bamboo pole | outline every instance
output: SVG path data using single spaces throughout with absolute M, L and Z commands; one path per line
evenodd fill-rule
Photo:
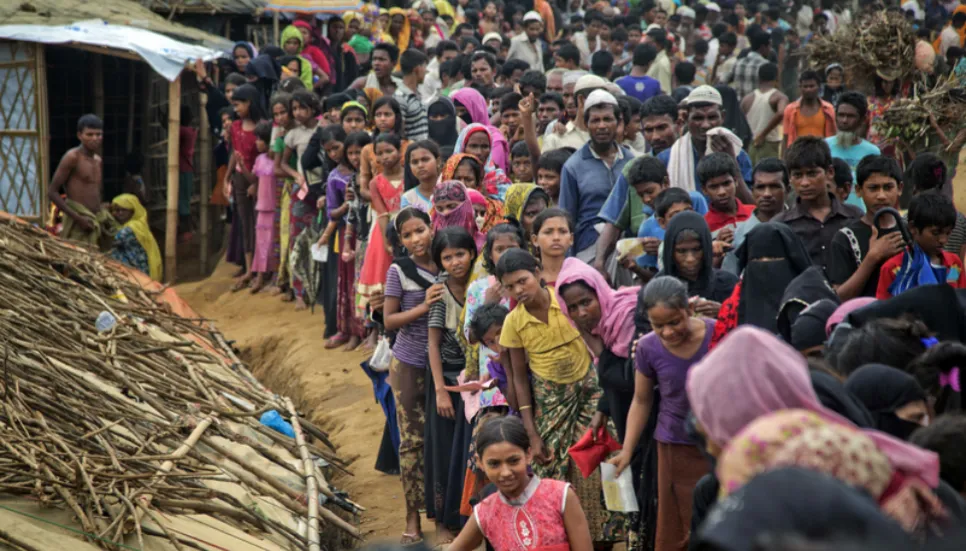
M 319 493 L 318 482 L 315 476 L 315 467 L 310 456 L 294 405 L 289 397 L 285 397 L 286 406 L 291 416 L 291 420 L 302 464 L 303 475 L 306 483 L 308 514 L 307 534 L 306 538 L 309 544 L 309 551 L 320 551 L 319 526 Z
M 177 271 L 176 259 L 177 249 L 178 202 L 179 190 L 179 145 L 181 90 L 181 80 L 180 75 L 174 81 L 169 83 L 168 114 L 167 169 L 167 195 L 165 237 L 165 281 L 172 284 L 175 280 Z
M 279 44 L 280 36 L 280 15 L 278 11 L 273 12 L 273 44 Z
M 200 154 L 200 209 L 200 261 L 201 275 L 206 276 L 208 272 L 209 254 L 209 197 L 211 192 L 212 168 L 212 153 L 210 123 L 206 110 L 207 100 L 207 94 L 199 93 L 199 104 L 200 120 L 199 132 Z
M 49 202 L 47 190 L 49 185 L 49 110 L 47 90 L 47 76 L 45 54 L 45 46 L 41 44 L 33 44 L 36 67 L 36 80 L 35 91 L 36 111 L 38 118 L 38 167 L 37 171 L 40 177 L 40 185 L 38 207 L 42 227 L 46 224 L 49 213 Z

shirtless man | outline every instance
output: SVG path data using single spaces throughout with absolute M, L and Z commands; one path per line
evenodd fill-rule
M 399 52 L 395 45 L 388 43 L 381 43 L 376 45 L 371 55 L 372 73 L 378 82 L 379 88 L 382 92 L 384 96 L 392 97 L 397 87 L 397 80 L 392 76 L 392 72 L 398 60 Z M 366 88 L 369 81 L 369 76 L 367 75 L 358 78 L 352 83 L 351 88 L 360 89 Z
M 102 159 L 99 153 L 103 138 L 103 123 L 96 115 L 88 114 L 78 119 L 77 134 L 81 144 L 66 153 L 57 167 L 48 190 L 48 197 L 63 214 L 63 228 L 60 235 L 66 239 L 98 246 L 103 250 L 109 249 L 113 239 L 113 228 L 115 223 L 108 210 L 102 207 Z M 66 200 L 59 194 L 63 187 L 66 191 Z

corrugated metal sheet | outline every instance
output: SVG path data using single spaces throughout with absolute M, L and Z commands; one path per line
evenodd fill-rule
M 231 46 L 225 38 L 169 21 L 134 0 L 0 0 L 0 23 L 7 25 L 63 25 L 93 19 L 101 19 L 110 23 L 145 29 L 214 48 L 226 48 Z
M 362 0 L 268 0 L 265 9 L 271 11 L 303 13 L 315 14 L 334 13 L 342 13 L 348 11 L 357 11 L 362 5 Z
M 174 10 L 176 14 L 187 13 L 193 14 L 197 13 L 218 14 L 258 14 L 264 11 L 265 1 L 261 0 L 143 0 L 143 2 L 153 10 L 160 13 L 167 14 Z

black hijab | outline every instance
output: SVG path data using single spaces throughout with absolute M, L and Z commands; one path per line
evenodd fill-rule
M 914 377 L 896 368 L 880 364 L 872 364 L 861 367 L 851 374 L 845 384 L 846 389 L 859 399 L 871 412 L 876 424 L 875 428 L 906 441 L 912 433 L 922 425 L 901 419 L 895 414 L 896 410 L 912 402 L 926 399 L 926 393 Z
M 726 85 L 719 85 L 715 87 L 721 95 L 723 103 L 722 107 L 725 117 L 723 126 L 731 131 L 740 138 L 745 149 L 749 148 L 754 137 L 740 104 L 740 99 L 734 89 Z
M 691 535 L 697 538 L 696 549 L 713 549 L 717 551 L 750 551 L 761 548 L 765 537 L 780 538 L 792 535 L 809 542 L 822 543 L 842 542 L 855 543 L 857 549 L 905 549 L 911 542 L 901 527 L 882 513 L 876 502 L 863 492 L 825 474 L 800 468 L 782 468 L 758 475 L 744 486 L 716 505 L 697 534 Z
M 457 119 L 455 106 L 449 98 L 441 97 L 429 105 L 427 114 L 429 118 L 429 137 L 437 143 L 441 148 L 445 148 L 449 147 L 451 152 L 455 145 L 459 134 L 457 127 Z M 440 116 L 445 117 L 438 120 L 433 119 Z
M 657 275 L 662 276 L 667 275 L 676 277 L 687 284 L 689 297 L 698 296 L 707 300 L 721 302 L 729 298 L 737 282 L 737 277 L 731 273 L 713 268 L 712 237 L 708 226 L 703 216 L 693 211 L 685 211 L 679 213 L 672 218 L 665 233 L 663 253 L 663 270 Z M 702 266 L 696 281 L 690 281 L 680 275 L 678 268 L 674 259 L 674 248 L 681 234 L 686 231 L 690 231 L 697 235 L 703 251 Z
M 748 234 L 736 253 L 742 274 L 742 282 L 741 294 L 738 306 L 738 324 L 751 324 L 777 334 L 777 316 L 785 290 L 794 279 L 812 265 L 807 250 L 800 239 L 789 226 L 779 223 L 767 222 L 755 226 Z M 777 260 L 760 260 L 768 258 Z
M 810 305 L 803 310 L 792 324 L 791 329 L 790 343 L 796 350 L 803 351 L 822 345 L 826 342 L 827 336 L 825 328 L 827 321 L 838 307 L 838 303 L 829 299 L 823 299 Z
M 809 373 L 811 382 L 817 397 L 822 405 L 844 417 L 860 428 L 872 429 L 876 427 L 874 417 L 857 397 L 852 394 L 840 381 L 828 373 L 823 371 L 811 369 Z
M 877 301 L 850 313 L 846 319 L 853 327 L 860 327 L 875 319 L 884 318 L 895 318 L 911 313 L 921 320 L 941 340 L 966 341 L 966 313 L 964 307 L 966 296 L 962 291 L 958 291 L 947 285 L 930 285 L 913 288 L 887 300 Z
M 836 305 L 840 302 L 837 294 L 827 281 L 821 268 L 812 266 L 808 268 L 789 283 L 782 297 L 777 318 L 778 332 L 786 342 L 791 342 L 792 336 L 792 326 L 802 311 L 810 305 L 821 300 L 827 299 L 833 301 Z

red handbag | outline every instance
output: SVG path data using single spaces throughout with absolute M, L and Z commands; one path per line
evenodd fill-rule
M 584 478 L 589 477 L 605 459 L 611 453 L 622 449 L 621 445 L 613 438 L 605 427 L 601 426 L 597 430 L 596 441 L 593 437 L 592 430 L 588 429 L 581 439 L 568 449 L 568 453 L 581 472 Z

